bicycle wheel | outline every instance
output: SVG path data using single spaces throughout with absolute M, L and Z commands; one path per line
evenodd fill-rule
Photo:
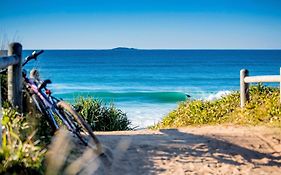
M 98 154 L 102 154 L 102 148 L 101 144 L 98 139 L 94 134 L 92 130 L 88 124 L 85 121 L 70 105 L 63 101 L 61 101 L 57 103 L 58 108 L 59 107 L 61 114 L 63 114 L 64 118 L 65 116 L 69 122 L 71 122 L 74 127 L 75 127 L 73 131 L 72 132 L 81 140 L 83 144 L 92 148 Z M 89 139 L 86 138 L 87 134 L 89 138 Z
M 37 109 L 47 120 L 48 123 L 51 129 L 51 134 L 54 134 L 57 129 L 56 125 L 53 120 L 52 120 L 50 115 L 48 113 L 46 109 L 46 107 L 44 103 L 42 101 L 36 94 L 32 94 L 31 97 L 31 98 Z

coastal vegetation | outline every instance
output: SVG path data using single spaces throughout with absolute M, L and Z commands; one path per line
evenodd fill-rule
M 3 129 L 2 136 L 2 144 L 0 150 L 0 174 L 43 174 L 44 168 L 43 163 L 46 150 L 44 147 L 39 144 L 41 140 L 35 140 L 34 136 L 36 131 L 29 132 L 29 125 L 23 115 L 10 108 L 6 108 L 8 109 L 3 109 L 2 128 Z
M 107 105 L 100 100 L 89 97 L 87 98 L 81 97 L 76 99 L 76 101 L 74 105 L 75 108 L 79 113 L 86 121 L 92 128 L 95 131 L 108 131 L 127 130 L 132 130 L 130 120 L 129 120 L 124 112 L 114 106 L 114 104 Z
M 163 118 L 161 122 L 152 127 L 156 129 L 163 128 L 179 127 L 190 126 L 194 126 L 210 124 L 224 124 L 228 123 L 242 125 L 263 125 L 276 126 L 281 127 L 281 110 L 279 92 L 278 88 L 271 87 L 267 87 L 261 84 L 256 85 L 258 86 L 250 86 L 250 101 L 246 105 L 244 109 L 240 109 L 240 95 L 238 91 L 236 91 L 215 101 L 194 100 L 190 100 L 180 103 L 178 107 Z
M 2 123 L 3 129 L 2 142 L 2 146 L 0 149 L 0 174 L 45 174 L 46 168 L 46 163 L 44 163 L 46 158 L 47 148 L 51 142 L 50 129 L 43 116 L 37 113 L 30 113 L 22 114 L 11 108 L 8 103 L 4 103 Z M 83 116 L 95 131 L 131 130 L 130 126 L 130 122 L 127 118 L 125 113 L 111 105 L 108 106 L 100 101 L 92 98 L 83 98 L 81 97 L 76 100 L 75 107 L 79 109 L 79 113 Z
M 30 113 L 22 114 L 11 108 L 8 103 L 4 103 L 2 123 L 3 129 L 2 142 L 2 146 L 0 149 L 0 174 L 45 174 L 46 168 L 45 159 L 48 147 L 51 142 L 50 129 L 43 116 L 37 113 Z M 105 104 L 98 100 L 90 98 L 84 98 L 80 97 L 75 104 L 75 107 L 79 108 L 79 112 L 91 126 L 96 131 L 131 130 L 130 126 L 130 122 L 127 118 L 125 113 L 111 105 L 107 106 Z

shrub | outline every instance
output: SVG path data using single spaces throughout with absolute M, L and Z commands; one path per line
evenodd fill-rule
M 268 124 L 270 125 L 281 126 L 280 122 L 281 116 L 281 111 L 279 99 L 279 89 L 260 85 L 250 87 L 250 95 L 251 99 L 246 105 L 244 109 L 240 109 L 240 96 L 238 91 L 234 92 L 220 99 L 213 101 L 205 101 L 199 100 L 187 101 L 179 104 L 179 106 L 174 111 L 170 112 L 167 116 L 163 118 L 161 122 L 151 128 L 179 127 L 191 125 L 214 124 L 229 123 L 249 125 Z
M 3 128 L 2 143 L 2 147 L 0 150 L 0 174 L 43 174 L 43 168 L 42 164 L 45 151 L 41 149 L 41 147 L 37 145 L 39 141 L 32 142 L 32 137 L 34 133 L 26 138 L 23 133 L 27 133 L 23 131 L 25 131 L 28 127 L 27 123 L 24 122 L 23 116 L 11 109 L 3 109 L 3 117 L 2 122 Z
M 131 130 L 132 128 L 130 127 L 131 123 L 128 119 L 125 113 L 118 109 L 113 105 L 111 104 L 108 106 L 100 100 L 94 99 L 90 97 L 86 98 L 81 97 L 77 99 L 74 106 L 75 108 L 91 127 L 94 131 L 106 131 L 127 130 Z
M 250 95 L 251 99 L 250 100 L 246 105 L 244 110 L 240 109 L 242 108 L 237 108 L 234 112 L 229 115 L 229 122 L 231 122 L 239 124 L 248 124 L 255 125 L 264 124 L 268 125 L 281 127 L 281 114 L 280 97 L 280 93 L 279 88 L 266 87 L 261 85 L 257 85 L 259 86 L 254 86 L 250 88 Z

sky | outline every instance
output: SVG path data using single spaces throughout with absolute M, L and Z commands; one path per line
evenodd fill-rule
M 281 49 L 281 0 L 0 0 L 0 38 L 2 41 L 20 41 L 25 49 L 105 49 L 119 47 L 124 47 L 148 49 Z

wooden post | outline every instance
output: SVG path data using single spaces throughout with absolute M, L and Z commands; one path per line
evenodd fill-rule
M 248 70 L 244 69 L 243 68 L 240 72 L 240 104 L 241 108 L 243 108 L 248 100 L 249 100 L 249 84 L 244 82 L 245 76 L 246 78 L 249 74 Z
M 8 99 L 14 107 L 18 107 L 20 111 L 21 109 L 22 111 L 22 64 L 22 45 L 19 43 L 11 43 L 9 46 L 8 52 L 8 56 L 15 55 L 16 55 L 19 60 L 18 64 L 8 66 Z

